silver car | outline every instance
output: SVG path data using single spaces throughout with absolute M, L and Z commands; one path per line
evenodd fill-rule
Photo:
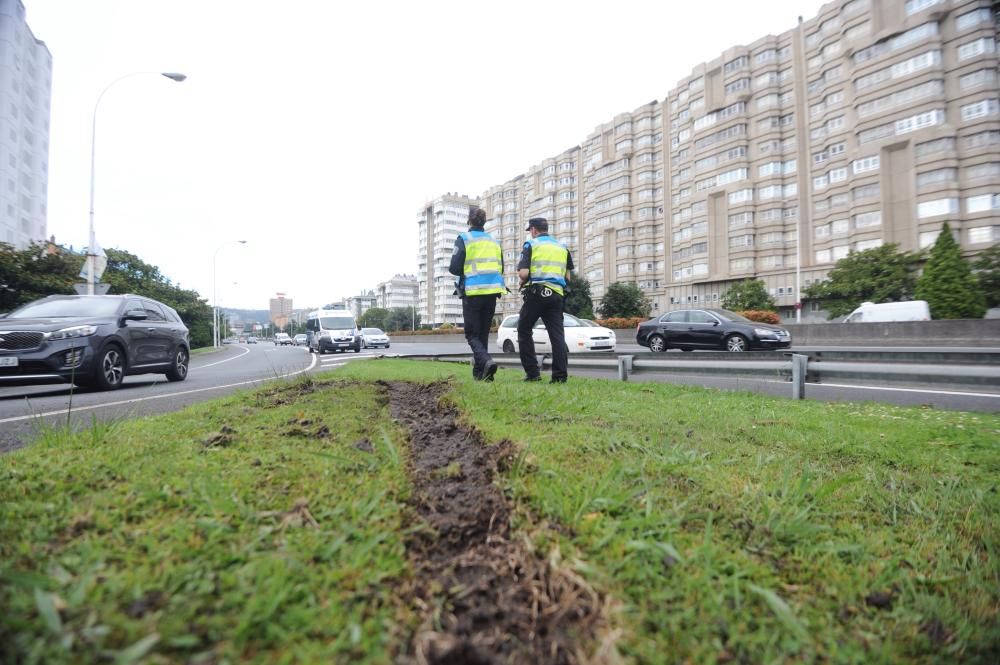
M 390 340 L 387 334 L 382 330 L 378 328 L 361 328 L 362 348 L 390 348 Z

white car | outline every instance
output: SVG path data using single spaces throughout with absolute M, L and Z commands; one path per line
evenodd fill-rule
M 589 324 L 572 315 L 564 314 L 564 327 L 566 343 L 570 353 L 601 352 L 614 352 L 616 348 L 616 337 L 614 331 L 606 328 Z M 518 353 L 518 344 L 517 333 L 518 315 L 505 317 L 498 329 L 497 338 L 497 345 L 505 353 Z M 533 330 L 533 337 L 536 353 L 549 354 L 552 350 L 548 335 L 540 318 Z
M 379 347 L 390 348 L 390 340 L 387 334 L 379 328 L 362 328 L 361 333 L 361 343 L 363 348 L 375 348 Z

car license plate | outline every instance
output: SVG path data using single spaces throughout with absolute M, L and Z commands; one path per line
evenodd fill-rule
M 0 357 L 0 367 L 18 367 L 19 362 L 17 357 Z

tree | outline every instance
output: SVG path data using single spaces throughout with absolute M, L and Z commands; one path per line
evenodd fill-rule
M 635 283 L 627 283 L 617 282 L 610 285 L 605 293 L 599 310 L 602 318 L 614 318 L 647 317 L 651 309 L 651 302 Z
M 421 320 L 420 314 L 412 307 L 395 307 L 388 310 L 388 315 L 385 322 L 385 326 L 384 330 L 388 332 L 394 332 L 404 330 L 410 330 L 419 328 Z
M 981 253 L 973 264 L 974 274 L 977 279 L 980 291 L 985 298 L 987 307 L 993 307 L 1000 306 L 1000 244 L 996 244 Z
M 51 249 L 46 245 L 33 243 L 23 250 L 18 250 L 8 243 L 0 243 L 0 312 L 8 312 L 26 303 L 51 295 L 71 294 L 75 292 L 73 286 L 79 280 L 78 276 L 84 261 L 84 257 L 59 248 Z
M 373 307 L 364 312 L 359 319 L 358 322 L 361 327 L 374 327 L 384 329 L 386 328 L 386 323 L 390 313 L 388 309 Z
M 174 284 L 160 272 L 159 268 L 143 261 L 138 257 L 126 251 L 117 249 L 107 249 L 108 264 L 101 281 L 111 284 L 110 293 L 132 293 L 152 298 L 164 303 L 175 309 L 189 329 L 192 348 L 212 345 L 212 309 L 196 291 L 184 289 Z
M 931 250 L 929 258 L 917 283 L 916 298 L 927 301 L 933 319 L 983 318 L 986 308 L 986 301 L 968 264 L 961 255 L 961 251 L 952 234 L 947 221 L 943 226 Z
M 731 286 L 722 296 L 722 308 L 735 311 L 757 310 L 776 311 L 776 305 L 773 299 L 769 294 L 763 281 L 756 279 L 746 279 Z
M 896 244 L 888 244 L 859 252 L 853 252 L 837 262 L 825 281 L 815 283 L 803 290 L 805 298 L 819 300 L 827 311 L 829 319 L 848 314 L 864 302 L 868 301 L 876 303 L 911 300 L 915 287 L 915 270 L 922 255 L 898 251 Z
M 589 281 L 585 278 L 572 273 L 567 283 L 567 289 L 564 309 L 568 313 L 584 319 L 594 319 L 593 305 Z

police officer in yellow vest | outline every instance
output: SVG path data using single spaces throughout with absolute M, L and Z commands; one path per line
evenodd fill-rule
M 520 360 L 525 373 L 524 381 L 541 381 L 540 370 L 535 351 L 532 329 L 540 317 L 547 331 L 552 348 L 552 368 L 551 383 L 565 383 L 568 375 L 568 352 L 565 340 L 563 315 L 565 291 L 570 272 L 574 268 L 571 255 L 566 247 L 548 235 L 548 224 L 546 218 L 530 218 L 527 229 L 531 235 L 531 239 L 525 243 L 517 266 L 524 296 L 517 329 Z
M 505 288 L 502 275 L 503 268 L 501 246 L 484 228 L 486 220 L 485 210 L 476 207 L 469 209 L 469 231 L 460 234 L 456 239 L 449 268 L 450 273 L 459 277 L 457 284 L 457 293 L 462 297 L 465 336 L 474 356 L 473 375 L 476 380 L 493 381 L 497 366 L 488 353 L 488 339 L 497 301 Z

